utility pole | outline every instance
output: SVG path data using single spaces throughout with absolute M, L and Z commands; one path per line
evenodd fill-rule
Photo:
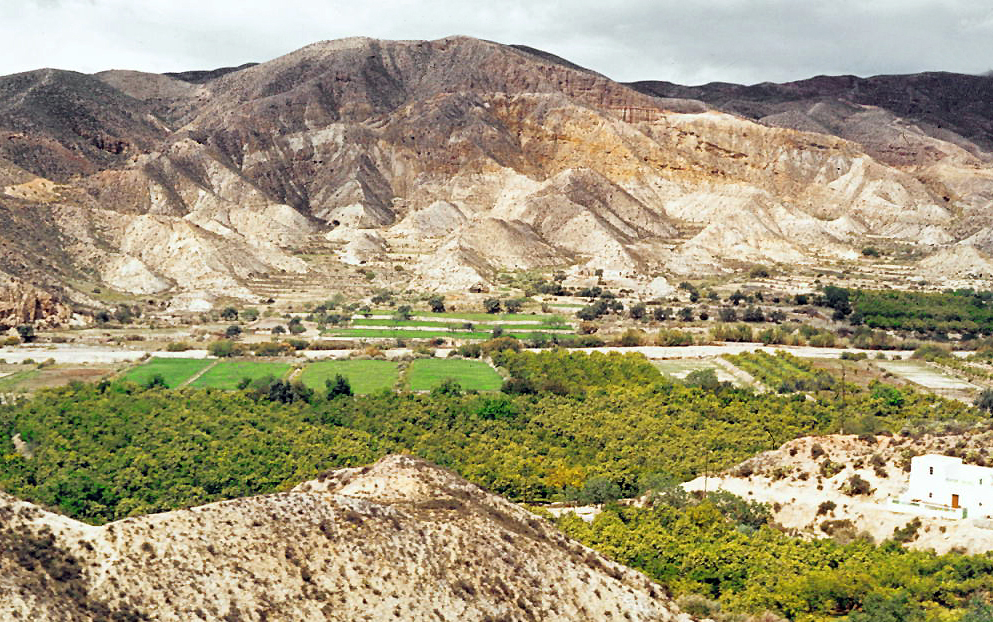
M 840 414 L 841 412 L 840 421 L 840 433 L 844 434 L 843 426 L 844 426 L 846 411 L 846 388 L 845 384 L 846 378 L 846 367 L 842 359 L 841 368 L 841 403 Z
M 704 498 L 707 494 L 707 489 L 709 466 L 709 460 L 710 454 L 709 449 L 705 455 L 704 483 Z

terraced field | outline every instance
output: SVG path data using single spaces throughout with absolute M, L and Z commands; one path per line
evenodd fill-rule
M 333 379 L 337 373 L 346 377 L 354 393 L 359 394 L 367 394 L 386 389 L 393 389 L 397 383 L 399 375 L 398 364 L 392 361 L 370 360 L 347 360 L 343 361 L 321 361 L 309 365 L 303 370 L 300 379 L 305 385 L 322 393 L 325 389 L 325 381 Z
M 542 314 L 502 313 L 491 314 L 480 312 L 444 312 L 436 313 L 425 311 L 414 311 L 415 318 L 430 318 L 431 320 L 444 319 L 480 322 L 540 322 L 547 318 L 553 316 Z M 382 316 L 391 316 L 395 311 L 387 309 L 372 310 L 373 315 Z
M 448 338 L 453 339 L 485 340 L 490 339 L 493 335 L 492 331 L 434 330 L 429 329 L 421 330 L 414 328 L 357 328 L 342 328 L 325 331 L 322 336 L 361 338 L 414 339 Z M 565 333 L 544 330 L 539 326 L 535 326 L 526 332 L 518 331 L 505 331 L 502 335 L 515 337 L 521 339 L 528 339 L 538 334 L 548 335 Z
M 412 362 L 407 375 L 407 379 L 410 389 L 414 391 L 424 391 L 432 389 L 446 379 L 450 378 L 456 380 L 466 390 L 493 391 L 499 390 L 502 385 L 503 381 L 499 374 L 486 363 L 479 361 L 455 359 L 419 359 Z
M 468 330 L 462 326 L 467 324 L 472 326 L 472 330 L 481 331 L 491 331 L 498 326 L 506 330 L 572 330 L 569 325 L 560 321 L 555 321 L 536 323 L 481 324 L 468 321 L 464 322 L 445 320 L 399 320 L 376 318 L 368 319 L 356 318 L 351 321 L 351 327 L 391 327 L 404 328 L 413 327 L 429 329 L 434 328 Z

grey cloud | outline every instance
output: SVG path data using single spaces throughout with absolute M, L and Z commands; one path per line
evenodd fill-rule
M 977 73 L 993 68 L 993 6 L 957 0 L 893 0 L 816 2 L 805 0 L 714 0 L 694 2 L 667 0 L 600 0 L 544 1 L 390 0 L 378 2 L 281 0 L 184 0 L 137 2 L 125 0 L 0 0 L 0 20 L 5 35 L 0 40 L 0 74 L 51 66 L 90 72 L 108 68 L 130 68 L 151 71 L 195 69 L 267 60 L 317 40 L 359 35 L 387 38 L 426 39 L 462 34 L 541 48 L 620 80 L 659 79 L 692 84 L 718 80 L 738 82 L 783 81 L 819 74 L 851 73 L 861 75 L 941 70 Z

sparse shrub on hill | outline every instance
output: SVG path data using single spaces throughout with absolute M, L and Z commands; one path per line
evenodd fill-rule
M 853 474 L 846 483 L 843 490 L 848 496 L 858 496 L 871 494 L 872 490 L 871 486 L 868 481 L 857 474 Z
M 975 402 L 976 407 L 986 412 L 993 412 L 993 389 L 986 388 L 982 391 Z
M 443 313 L 446 309 L 444 296 L 436 294 L 429 297 L 427 301 L 430 310 L 435 313 Z
M 483 308 L 486 313 L 495 314 L 501 312 L 501 301 L 497 298 L 488 298 L 483 301 Z
M 919 530 L 922 526 L 922 523 L 919 517 L 915 517 L 903 526 L 895 528 L 892 537 L 894 541 L 901 543 L 906 543 L 911 542 L 917 539 Z
M 504 307 L 508 313 L 519 313 L 523 308 L 525 301 L 526 300 L 515 298 L 507 299 L 503 302 Z
M 844 469 L 844 465 L 839 463 L 834 462 L 829 459 L 825 459 L 820 463 L 819 472 L 822 477 L 829 479 L 840 473 Z
M 609 313 L 610 309 L 609 304 L 603 300 L 599 300 L 577 311 L 576 315 L 578 319 L 586 321 L 593 321 Z

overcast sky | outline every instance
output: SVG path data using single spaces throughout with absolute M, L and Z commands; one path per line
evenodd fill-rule
M 691 85 L 717 80 L 746 83 L 793 80 L 820 74 L 868 75 L 939 70 L 979 73 L 993 69 L 993 0 L 550 0 L 187 0 L 0 0 L 0 75 L 48 66 L 90 72 L 119 67 L 157 72 L 212 68 L 252 61 L 264 61 L 319 40 L 361 35 L 394 39 L 433 39 L 457 33 L 508 43 L 520 43 L 543 49 L 621 81 L 660 79 Z

